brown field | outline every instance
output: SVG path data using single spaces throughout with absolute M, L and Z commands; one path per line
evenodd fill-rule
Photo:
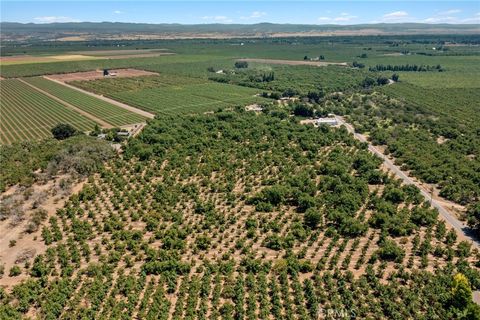
M 68 55 L 64 55 L 42 56 L 32 56 L 28 55 L 10 56 L 0 58 L 0 65 L 14 65 L 19 64 L 40 63 L 66 61 L 92 60 L 101 59 L 98 57 L 75 54 Z
M 248 58 L 250 59 L 239 59 L 239 61 L 253 62 L 269 64 L 295 65 L 302 65 L 319 66 L 338 65 L 343 66 L 347 66 L 346 62 L 339 63 L 335 62 L 313 61 L 304 61 L 288 60 L 266 59 L 252 59 Z
M 138 58 L 144 58 L 175 54 L 170 52 L 147 50 L 110 50 L 108 51 L 87 51 L 67 54 L 48 56 L 34 56 L 28 55 L 8 56 L 0 58 L 0 65 L 16 65 L 20 64 L 43 63 L 65 61 L 79 61 L 88 60 L 111 59 Z
M 132 49 L 127 49 L 123 50 L 93 50 L 79 51 L 71 52 L 71 54 L 83 55 L 96 56 L 110 56 L 131 55 L 151 54 L 154 53 L 158 54 L 161 53 L 166 53 L 164 52 L 169 50 L 167 49 L 138 49 L 140 50 Z
M 95 71 L 79 72 L 62 74 L 50 75 L 49 74 L 49 78 L 59 81 L 66 82 L 76 81 L 91 80 L 101 79 L 104 78 L 102 70 L 97 70 Z M 117 74 L 112 77 L 134 77 L 154 75 L 158 75 L 158 73 L 141 70 L 127 68 L 129 69 L 120 69 L 110 70 L 110 72 Z

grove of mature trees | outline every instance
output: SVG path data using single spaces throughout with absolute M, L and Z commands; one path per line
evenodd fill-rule
M 110 160 L 85 182 L 80 192 L 74 194 L 47 221 L 38 232 L 46 250 L 30 263 L 17 265 L 2 276 L 23 280 L 12 288 L 0 291 L 0 319 L 15 319 L 29 315 L 49 319 L 65 318 L 160 319 L 316 319 L 321 312 L 347 312 L 358 318 L 386 319 L 427 318 L 444 319 L 478 317 L 478 307 L 471 302 L 471 291 L 480 288 L 478 251 L 465 242 L 457 241 L 456 234 L 437 218 L 438 213 L 422 200 L 416 188 L 403 185 L 379 169 L 380 160 L 371 154 L 343 128 L 302 126 L 295 117 L 284 117 L 278 107 L 270 107 L 260 114 L 236 110 L 219 110 L 213 114 L 158 118 L 151 121 L 141 134 L 126 144 L 123 155 Z

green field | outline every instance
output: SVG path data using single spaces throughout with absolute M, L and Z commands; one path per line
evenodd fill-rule
M 78 108 L 83 110 L 96 117 L 97 117 L 114 126 L 120 126 L 130 124 L 143 122 L 145 121 L 145 117 L 91 96 L 85 94 L 41 77 L 36 77 L 34 78 L 26 78 L 25 81 L 49 93 Z
M 74 82 L 73 84 L 78 86 L 84 89 L 108 96 L 114 99 L 145 110 L 159 114 L 175 114 L 203 112 L 216 110 L 220 108 L 251 104 L 257 102 L 261 102 L 266 100 L 255 96 L 260 90 L 239 86 L 217 83 L 199 79 L 180 76 L 161 75 L 159 76 L 151 76 L 133 79 L 124 78 L 95 80 L 95 81 Z
M 29 140 L 36 140 L 51 137 L 50 129 L 60 122 L 72 124 L 78 130 L 85 131 L 93 129 L 94 125 L 93 121 L 64 106 L 60 103 L 39 92 L 18 80 L 2 80 L 0 87 L 1 96 L 0 103 L 0 144 L 9 144 L 15 142 Z

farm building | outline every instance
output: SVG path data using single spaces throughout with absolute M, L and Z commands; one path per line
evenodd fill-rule
M 333 118 L 330 117 L 326 118 L 319 118 L 315 120 L 316 125 L 325 125 L 334 126 L 338 125 L 338 122 L 336 118 Z

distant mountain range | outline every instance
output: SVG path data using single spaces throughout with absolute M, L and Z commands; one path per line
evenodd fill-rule
M 431 24 L 413 23 L 342 25 L 313 25 L 264 23 L 254 24 L 199 24 L 195 25 L 169 24 L 124 23 L 108 22 L 95 23 L 91 22 L 38 24 L 29 23 L 1 22 L 0 27 L 0 35 L 2 40 L 14 41 L 37 40 L 54 40 L 75 41 L 101 39 L 162 39 L 185 38 L 231 38 L 305 36 L 363 35 L 426 34 L 480 34 L 480 24 Z

